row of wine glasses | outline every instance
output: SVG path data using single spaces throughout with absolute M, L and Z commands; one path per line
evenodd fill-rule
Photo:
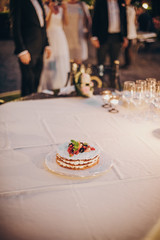
M 126 100 L 129 105 L 132 103 L 133 104 L 136 106 L 138 106 L 144 104 L 144 103 L 149 104 L 153 104 L 155 107 L 160 108 L 160 81 L 158 81 L 154 78 L 146 78 L 146 80 L 136 80 L 135 82 L 133 81 L 126 81 L 124 82 L 123 93 L 123 99 Z

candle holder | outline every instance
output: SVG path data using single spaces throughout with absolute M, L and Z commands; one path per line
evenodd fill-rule
M 109 103 L 111 96 L 112 98 L 112 92 L 108 90 L 105 90 L 107 91 L 104 91 L 101 93 L 102 97 L 103 103 L 102 107 L 107 108 L 111 107 L 110 101 Z
M 108 111 L 112 113 L 118 113 L 119 112 L 117 108 L 115 107 L 118 105 L 119 101 L 119 96 L 112 96 L 109 101 L 110 101 L 111 107 Z

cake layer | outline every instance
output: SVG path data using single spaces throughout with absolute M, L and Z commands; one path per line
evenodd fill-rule
M 100 157 L 98 155 L 91 159 L 78 159 L 77 157 L 77 160 L 67 159 L 62 157 L 58 154 L 57 153 L 56 157 L 58 160 L 68 164 L 75 165 L 80 165 L 89 164 L 93 162 L 93 161 L 97 159 L 97 157 Z
M 97 164 L 98 164 L 99 160 L 99 156 L 97 156 L 92 160 L 91 160 L 86 163 L 84 162 L 86 161 L 82 161 L 85 163 L 81 164 L 83 163 L 77 164 L 78 163 L 74 164 L 73 163 L 72 161 L 69 162 L 68 160 L 67 163 L 62 160 L 57 156 L 56 159 L 57 163 L 62 167 L 63 167 L 76 170 L 81 170 L 86 169 L 92 167 Z

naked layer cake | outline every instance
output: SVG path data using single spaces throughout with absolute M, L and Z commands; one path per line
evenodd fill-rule
M 97 164 L 99 163 L 99 155 L 100 151 L 97 146 L 91 146 L 87 143 L 82 142 L 73 140 L 71 140 L 70 143 L 66 142 L 58 146 L 58 148 L 56 156 L 56 160 L 58 164 L 62 167 L 74 170 L 83 170 L 92 167 Z

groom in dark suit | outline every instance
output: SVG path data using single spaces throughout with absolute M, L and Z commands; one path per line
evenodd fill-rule
M 14 42 L 15 42 L 15 53 L 18 57 L 19 61 L 22 78 L 21 87 L 21 95 L 24 96 L 36 92 L 39 84 L 39 81 L 43 65 L 43 54 L 45 49 L 47 57 L 50 57 L 51 51 L 49 46 L 47 37 L 46 30 L 45 14 L 42 2 L 41 0 L 10 0 L 10 10 L 12 22 Z
M 110 58 L 110 64 L 113 68 L 114 62 L 116 60 L 117 60 L 119 55 L 121 46 L 126 47 L 128 43 L 127 37 L 127 29 L 126 10 L 125 6 L 124 1 L 120 0 L 96 0 L 95 2 L 93 18 L 92 27 L 92 36 L 91 41 L 93 45 L 97 48 L 97 56 L 98 64 L 100 65 L 105 63 L 106 58 L 106 54 L 108 54 Z

